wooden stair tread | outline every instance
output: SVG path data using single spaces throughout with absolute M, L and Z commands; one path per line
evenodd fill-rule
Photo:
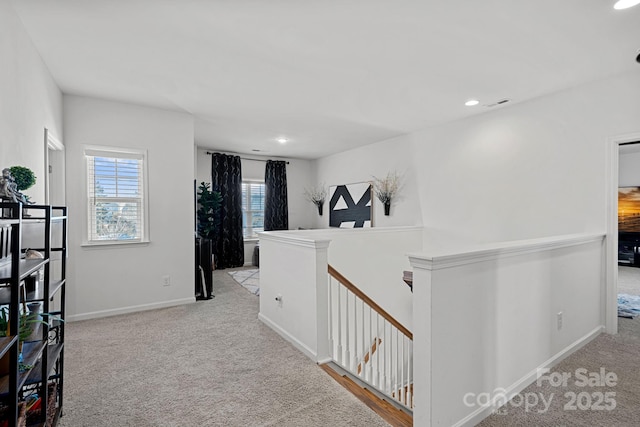
M 340 384 L 380 416 L 387 422 L 394 427 L 408 427 L 413 426 L 413 420 L 412 416 L 401 410 L 385 400 L 381 399 L 375 394 L 369 390 L 361 387 L 347 376 L 341 375 L 333 369 L 327 363 L 319 366 Z

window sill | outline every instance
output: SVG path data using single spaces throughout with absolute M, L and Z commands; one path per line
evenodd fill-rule
M 148 239 L 143 241 L 134 241 L 130 242 L 124 241 L 116 241 L 94 242 L 83 242 L 81 245 L 82 248 L 109 248 L 133 246 L 147 246 L 150 242 Z
M 252 237 L 250 238 L 245 238 L 243 239 L 245 243 L 255 243 L 259 242 L 259 237 Z

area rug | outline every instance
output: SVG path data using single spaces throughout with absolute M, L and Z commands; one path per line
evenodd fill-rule
M 245 270 L 240 270 L 227 272 L 235 281 L 246 289 L 253 294 L 258 296 L 260 295 L 259 278 L 259 269 L 249 269 Z
M 624 294 L 618 294 L 618 317 L 630 318 L 634 318 L 640 314 L 640 296 Z

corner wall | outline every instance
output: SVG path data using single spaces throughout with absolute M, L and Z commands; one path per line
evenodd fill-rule
M 58 139 L 63 140 L 62 95 L 26 32 L 10 1 L 0 0 L 0 76 L 0 169 L 16 165 L 25 166 L 33 170 L 37 178 L 36 184 L 25 192 L 34 201 L 41 204 L 45 203 L 45 152 L 44 131 L 45 127 Z
M 74 178 L 67 180 L 67 192 L 70 220 L 67 307 L 68 316 L 71 321 L 194 302 L 194 197 L 193 193 L 194 165 L 193 118 L 187 114 L 79 96 L 64 96 L 64 107 L 68 176 Z M 83 145 L 95 145 L 145 149 L 148 154 L 149 217 L 150 243 L 120 246 L 82 247 L 86 209 L 83 196 L 84 188 L 82 180 L 84 176 Z M 166 275 L 171 277 L 171 286 L 163 286 L 161 278 Z
M 490 242 L 585 232 L 603 232 L 606 226 L 607 162 L 607 142 L 609 137 L 640 132 L 640 99 L 637 89 L 640 85 L 640 74 L 629 73 L 594 82 L 518 104 L 502 107 L 458 121 L 426 129 L 412 134 L 319 159 L 317 181 L 328 185 L 369 180 L 371 175 L 383 175 L 389 170 L 407 171 L 407 185 L 400 193 L 404 200 L 392 206 L 391 217 L 380 217 L 380 202 L 374 204 L 377 225 L 420 225 L 467 237 L 475 241 Z M 327 227 L 329 217 L 322 217 L 321 225 Z

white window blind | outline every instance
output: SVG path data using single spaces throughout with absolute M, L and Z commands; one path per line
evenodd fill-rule
M 88 208 L 88 232 L 87 239 L 88 243 L 129 242 L 140 242 L 146 240 L 145 231 L 146 214 L 145 209 L 145 156 L 143 152 L 136 153 L 132 152 L 106 151 L 90 149 L 85 151 L 87 170 Z
M 265 186 L 263 182 L 242 181 L 242 201 L 243 223 L 243 234 L 244 238 L 257 238 L 257 232 L 264 231 L 264 206 Z

